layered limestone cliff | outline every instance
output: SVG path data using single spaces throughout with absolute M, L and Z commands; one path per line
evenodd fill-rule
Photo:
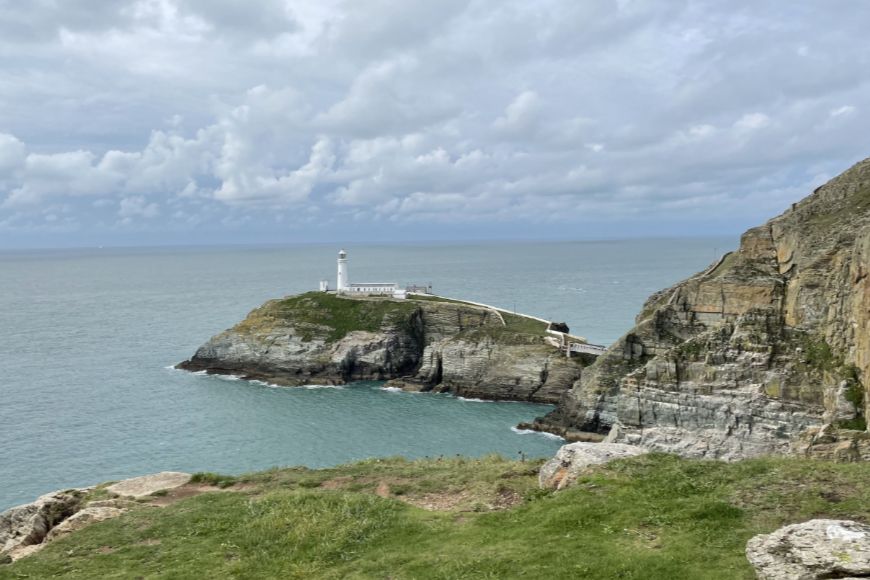
M 690 456 L 732 459 L 769 453 L 807 453 L 849 460 L 870 458 L 870 441 L 866 432 L 867 398 L 864 394 L 870 373 L 870 162 L 861 162 L 773 220 L 744 234 L 738 250 L 723 257 L 704 272 L 650 297 L 636 320 L 636 325 L 586 370 L 554 412 L 536 422 L 539 429 L 560 432 L 569 428 L 609 435 L 607 439 Z
M 357 380 L 392 380 L 388 385 L 416 391 L 450 392 L 466 397 L 556 403 L 581 375 L 584 357 L 565 358 L 541 321 L 460 302 L 435 299 L 350 298 L 321 293 L 311 293 L 267 302 L 234 327 L 212 338 L 178 368 L 235 375 L 282 385 L 339 384 Z

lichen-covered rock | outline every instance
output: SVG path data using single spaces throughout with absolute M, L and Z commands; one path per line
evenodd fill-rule
M 579 476 L 590 466 L 604 464 L 614 460 L 640 455 L 647 452 L 642 448 L 630 445 L 615 443 L 601 443 L 577 442 L 564 445 L 559 449 L 556 455 L 542 466 L 539 473 L 539 484 L 541 488 L 560 490 L 574 484 Z
M 192 475 L 187 473 L 177 472 L 161 472 L 158 473 L 127 479 L 109 486 L 105 489 L 109 492 L 120 496 L 137 498 L 145 497 L 157 492 L 176 488 L 186 484 L 190 481 Z
M 546 332 L 546 324 L 526 317 L 502 314 L 485 307 L 455 301 L 344 297 L 321 293 L 310 293 L 265 303 L 235 327 L 212 338 L 179 367 L 188 370 L 230 374 L 290 386 L 309 384 L 339 384 L 357 380 L 390 380 L 389 386 L 415 391 L 451 392 L 464 397 L 556 403 L 580 376 L 588 356 L 566 358 Z
M 43 541 L 52 528 L 78 511 L 82 504 L 87 489 L 75 489 L 55 492 L 41 496 L 35 502 L 11 508 L 0 515 L 0 553 L 12 553 L 12 558 L 16 557 L 15 552 L 27 546 L 39 544 Z
M 852 521 L 818 519 L 784 527 L 770 534 L 755 536 L 747 542 L 746 552 L 747 558 L 754 567 L 760 580 L 818 580 L 828 578 L 853 579 L 870 577 L 870 526 Z
M 830 423 L 834 432 L 865 430 L 870 398 L 863 395 L 870 375 L 870 164 L 869 159 L 850 169 L 780 216 L 744 234 L 738 250 L 723 257 L 706 270 L 649 298 L 634 327 L 586 370 L 554 412 L 538 421 L 537 428 L 557 432 L 570 428 L 610 435 L 608 439 L 688 456 L 731 459 L 774 453 L 830 454 L 830 447 L 819 448 L 802 434 Z M 860 448 L 851 457 L 862 457 Z

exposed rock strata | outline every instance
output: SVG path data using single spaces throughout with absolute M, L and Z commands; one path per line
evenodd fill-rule
M 747 558 L 754 567 L 760 580 L 816 580 L 836 578 L 843 579 L 870 578 L 870 526 L 852 521 L 818 519 L 784 527 L 770 534 L 755 536 L 747 542 L 746 552 Z
M 309 384 L 340 384 L 358 380 L 392 380 L 388 385 L 414 391 L 450 392 L 466 397 L 556 403 L 581 375 L 584 357 L 566 358 L 552 343 L 554 339 L 546 334 L 544 324 L 519 316 L 500 315 L 491 309 L 462 303 L 431 300 L 404 300 L 347 298 L 318 293 L 311 293 L 265 303 L 238 325 L 212 338 L 179 367 L 187 370 L 229 374 L 290 386 Z
M 863 458 L 870 456 L 870 442 L 865 434 L 868 398 L 863 395 L 870 371 L 870 159 L 855 166 L 770 222 L 743 234 L 739 248 L 699 274 L 649 298 L 632 329 L 589 367 L 553 413 L 537 422 L 536 428 L 555 432 L 576 429 L 609 435 L 609 441 L 624 442 L 689 456 L 733 459 L 770 453 L 802 452 Z

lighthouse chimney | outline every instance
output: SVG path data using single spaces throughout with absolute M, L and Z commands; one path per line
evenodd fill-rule
M 343 249 L 338 253 L 337 268 L 337 284 L 336 289 L 337 293 L 342 293 L 346 291 L 348 284 L 347 257 L 347 252 Z

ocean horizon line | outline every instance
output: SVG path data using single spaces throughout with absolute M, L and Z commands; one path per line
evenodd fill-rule
M 100 245 L 0 247 L 0 255 L 53 253 L 51 252 L 136 251 L 201 250 L 206 251 L 277 249 L 307 247 L 317 248 L 330 247 L 415 247 L 444 247 L 469 245 L 480 246 L 501 244 L 536 245 L 578 243 L 582 244 L 623 243 L 642 241 L 671 241 L 729 239 L 737 240 L 738 235 L 720 234 L 705 235 L 693 234 L 661 236 L 627 236 L 608 238 L 601 237 L 579 238 L 517 238 L 501 237 L 473 239 L 392 240 L 388 241 L 360 240 L 271 242 L 233 243 L 163 244 L 112 244 Z

